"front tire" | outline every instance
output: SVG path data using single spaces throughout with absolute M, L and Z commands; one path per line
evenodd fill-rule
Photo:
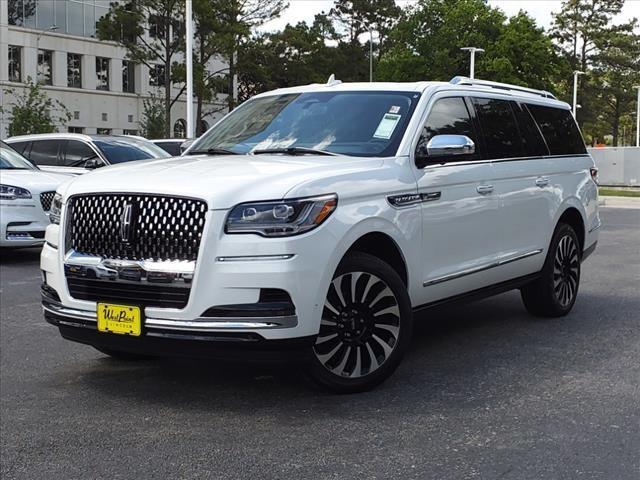
M 325 300 L 320 329 L 307 369 L 309 376 L 322 387 L 335 393 L 352 393 L 370 390 L 381 383 L 395 371 L 410 343 L 412 324 L 412 310 L 406 287 L 398 274 L 391 266 L 374 256 L 360 252 L 346 254 L 336 271 Z
M 543 317 L 558 317 L 566 315 L 570 312 L 575 302 L 579 288 L 581 255 L 579 240 L 573 228 L 569 224 L 560 223 L 555 230 L 540 278 L 522 288 L 521 296 L 526 309 L 533 315 Z

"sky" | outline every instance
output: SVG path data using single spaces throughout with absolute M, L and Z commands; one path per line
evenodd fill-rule
M 488 0 L 491 6 L 500 8 L 509 16 L 516 14 L 521 9 L 525 10 L 531 16 L 536 19 L 538 25 L 548 29 L 552 22 L 552 13 L 560 10 L 561 0 Z M 312 22 L 315 14 L 323 11 L 328 12 L 334 3 L 332 0 L 289 0 L 289 7 L 280 18 L 266 24 L 260 30 L 265 31 L 276 31 L 281 29 L 288 23 L 294 24 L 300 21 Z M 620 17 L 615 19 L 616 24 L 634 17 L 640 18 L 640 0 L 627 0 Z M 396 0 L 396 4 L 403 6 L 417 2 L 416 0 Z

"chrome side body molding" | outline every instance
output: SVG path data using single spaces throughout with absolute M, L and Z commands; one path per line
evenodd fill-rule
M 432 280 L 426 281 L 423 283 L 423 287 L 429 286 L 460 278 L 469 275 L 477 273 L 527 258 L 542 253 L 544 249 L 538 249 L 513 257 L 507 257 L 491 263 L 452 273 Z

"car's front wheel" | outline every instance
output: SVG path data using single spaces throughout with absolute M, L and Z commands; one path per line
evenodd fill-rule
M 412 312 L 406 286 L 396 271 L 386 263 L 374 256 L 359 252 L 346 255 L 334 275 L 325 299 L 320 329 L 308 367 L 309 374 L 320 386 L 337 393 L 351 393 L 369 390 L 388 378 L 398 366 L 410 342 L 412 323 Z

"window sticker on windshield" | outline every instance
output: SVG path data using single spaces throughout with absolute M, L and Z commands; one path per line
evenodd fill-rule
M 389 110 L 389 113 L 394 114 L 396 114 L 400 112 L 401 107 L 399 106 L 391 106 Z
M 375 132 L 373 136 L 374 138 L 385 139 L 390 139 L 398 123 L 401 118 L 401 115 L 386 113 L 383 117 Z

